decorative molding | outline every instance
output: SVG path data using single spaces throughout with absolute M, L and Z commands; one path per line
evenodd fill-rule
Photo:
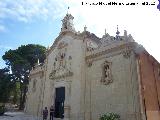
M 69 43 L 66 43 L 63 41 L 59 43 L 57 47 L 59 49 L 61 49 L 69 45 L 67 44 Z
M 87 49 L 86 47 L 87 51 L 94 51 L 97 47 L 98 49 L 98 45 L 94 42 L 92 40 L 88 39 L 86 43 L 87 45 Z
M 91 67 L 93 62 L 92 60 L 87 60 L 87 62 L 86 62 L 88 67 Z
M 111 68 L 111 62 L 105 61 L 102 65 L 102 74 L 101 83 L 105 84 L 103 85 L 108 85 L 108 84 L 113 82 Z
M 38 77 L 43 78 L 44 76 L 45 69 L 45 65 L 41 66 L 40 64 L 38 67 L 37 65 L 34 69 L 33 67 L 32 70 L 30 72 L 29 76 L 30 78 L 34 77 Z
M 39 71 L 32 73 L 34 72 L 30 73 L 30 77 L 29 75 L 30 79 L 32 77 L 38 77 L 43 78 L 44 76 L 44 71 L 45 70 Z
M 89 59 L 86 59 L 86 63 L 88 63 L 88 61 L 92 61 L 92 63 L 95 61 L 102 60 L 103 58 L 103 60 L 107 58 L 113 57 L 117 55 L 121 55 L 123 53 L 120 51 L 116 51 L 116 52 L 105 54 L 98 57 L 93 58 Z
M 66 77 L 73 76 L 73 72 L 70 71 L 70 70 L 63 68 L 62 68 L 58 70 L 52 70 L 52 71 L 49 76 L 49 78 L 53 80 L 56 79 L 65 78 Z
M 114 47 L 109 49 L 104 49 L 106 50 L 99 51 L 99 49 L 96 50 L 98 51 L 94 51 L 94 54 L 93 51 L 90 55 L 86 56 L 86 60 L 91 59 L 93 59 L 106 54 L 112 53 L 118 51 L 122 51 L 122 50 L 127 48 L 127 50 L 132 50 L 134 47 L 135 42 L 129 42 L 131 43 L 121 44 L 123 45 L 118 45 L 118 47 Z
M 125 48 L 127 49 L 122 52 L 124 58 L 128 58 L 126 59 L 130 58 L 131 54 L 131 50 L 129 48 Z

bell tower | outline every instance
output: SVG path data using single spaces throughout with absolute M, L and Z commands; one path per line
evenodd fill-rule
M 70 14 L 68 12 L 62 21 L 62 25 L 61 32 L 68 31 L 76 32 L 75 31 L 75 29 L 73 23 L 73 21 L 74 17 Z

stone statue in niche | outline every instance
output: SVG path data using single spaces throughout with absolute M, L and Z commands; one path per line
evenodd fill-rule
M 108 64 L 104 66 L 105 76 L 106 79 L 108 79 L 110 75 L 110 71 L 109 66 Z
M 73 57 L 69 56 L 68 61 L 69 62 L 68 65 L 69 63 L 68 67 L 71 72 L 71 66 L 72 58 Z
M 59 63 L 60 67 L 66 67 L 64 65 L 65 53 L 59 53 L 59 59 L 60 65 Z
M 56 66 L 56 62 L 53 63 L 54 68 L 54 70 Z
M 111 63 L 107 61 L 105 61 L 102 65 L 102 77 L 101 82 L 106 85 L 112 82 L 113 81 L 112 78 L 111 67 Z

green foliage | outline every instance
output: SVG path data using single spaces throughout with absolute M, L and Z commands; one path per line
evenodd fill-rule
M 118 114 L 112 113 L 107 113 L 105 114 L 100 116 L 100 120 L 120 120 L 120 116 Z
M 5 109 L 4 105 L 0 105 L 0 115 L 3 115 L 5 111 Z
M 20 97 L 20 109 L 22 109 L 24 108 L 24 104 L 27 90 L 27 86 L 29 81 L 29 73 L 32 67 L 37 63 L 38 60 L 38 58 L 40 63 L 43 63 L 45 58 L 45 54 L 46 48 L 40 45 L 29 44 L 27 45 L 23 45 L 19 47 L 15 50 L 10 50 L 4 53 L 6 54 L 2 57 L 4 61 L 5 59 L 6 65 L 11 68 L 12 72 L 12 78 L 15 83 L 19 83 L 20 86 L 19 89 L 16 87 L 17 84 L 15 84 L 15 91 L 16 93 L 12 93 L 14 94 L 14 102 L 16 102 L 18 96 Z M 20 95 L 17 95 L 17 93 L 18 92 Z
M 2 69 L 0 69 L 0 103 L 4 103 L 8 102 L 9 98 L 11 94 L 11 92 L 13 89 L 13 84 L 14 84 L 12 80 L 11 82 L 11 76 L 8 72 L 10 71 L 6 68 Z
M 15 88 L 12 92 L 13 98 L 13 102 L 14 104 L 18 104 L 19 102 L 20 95 L 19 97 L 20 94 L 20 90 L 19 92 L 20 89 L 20 85 L 19 82 L 16 82 L 15 87 Z
M 19 49 L 14 50 L 10 50 L 5 53 L 2 58 L 6 61 L 6 64 L 11 66 L 14 65 L 20 64 L 21 65 L 25 63 L 29 63 L 30 66 L 33 67 L 37 61 L 38 58 L 41 64 L 42 62 L 43 64 L 45 57 L 45 53 L 46 49 L 45 47 L 40 45 L 29 44 L 27 45 L 23 45 L 19 47 L 17 48 Z

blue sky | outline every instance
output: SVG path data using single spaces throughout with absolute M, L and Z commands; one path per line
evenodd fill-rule
M 0 32 L 0 55 L 1 57 L 4 53 L 6 51 L 10 49 L 15 49 L 19 46 L 29 44 L 40 44 L 46 46 L 46 47 L 53 42 L 53 38 L 57 37 L 54 35 L 58 34 L 55 28 L 54 30 L 54 27 L 55 27 L 59 28 L 58 24 L 56 24 L 54 25 L 53 22 L 47 23 L 49 22 L 45 21 L 37 20 L 37 22 L 25 23 L 21 22 L 5 21 L 4 24 L 7 30 L 3 32 Z M 0 59 L 0 66 L 2 65 L 3 68 L 3 64 L 4 66 L 2 59 Z M 56 23 L 56 21 L 54 22 Z
M 99 37 L 103 36 L 105 28 L 109 34 L 114 36 L 116 31 L 116 26 L 119 25 L 119 30 L 123 36 L 123 30 L 127 30 L 129 35 L 130 33 L 137 42 L 143 45 L 147 50 L 151 54 L 160 62 L 159 45 L 160 41 L 159 37 L 160 19 L 160 12 L 157 8 L 158 0 L 152 1 L 154 0 L 146 0 L 146 2 L 155 2 L 155 5 L 149 6 L 144 6 L 140 5 L 134 6 L 96 6 L 82 5 L 82 2 L 86 2 L 90 3 L 100 1 L 96 0 L 61 0 L 0 0 L 0 68 L 3 68 L 5 66 L 4 62 L 1 57 L 7 50 L 11 49 L 15 49 L 21 45 L 32 44 L 30 43 L 36 44 L 40 44 L 46 46 L 51 46 L 54 40 L 58 35 L 60 31 L 61 25 L 61 21 L 67 12 L 67 7 L 70 6 L 69 12 L 75 17 L 74 21 L 75 27 L 77 31 L 83 31 L 83 27 L 86 25 L 88 31 L 95 33 Z M 137 2 L 140 4 L 143 2 L 139 0 L 132 0 L 132 2 Z M 121 2 L 127 2 L 127 0 L 122 0 Z M 103 2 L 107 2 L 109 0 L 103 0 Z
M 61 19 L 63 15 L 58 16 L 57 14 L 59 13 L 59 9 L 62 7 L 65 12 L 67 11 L 67 6 L 61 6 L 60 4 L 64 3 L 63 2 L 63 1 L 56 5 L 55 6 L 56 1 L 52 2 L 52 0 L 47 2 L 43 0 L 13 0 L 15 1 L 9 0 L 0 0 L 0 68 L 2 68 L 5 66 L 4 62 L 1 57 L 1 56 L 5 54 L 5 50 L 6 51 L 10 49 L 15 49 L 18 47 L 22 45 L 31 44 L 40 44 L 46 46 L 46 47 L 52 44 L 54 40 L 58 35 L 61 25 Z M 41 12 L 43 11 L 41 10 L 45 11 L 47 12 Z

